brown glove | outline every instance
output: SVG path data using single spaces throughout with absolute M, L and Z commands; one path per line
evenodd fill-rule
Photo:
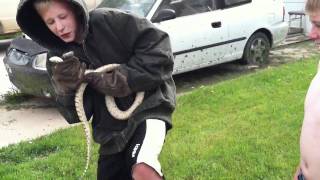
M 61 95 L 74 94 L 77 89 L 83 81 L 84 73 L 86 69 L 86 65 L 85 63 L 81 63 L 78 58 L 73 55 L 73 53 L 67 53 L 69 54 L 62 56 L 63 62 L 58 63 L 54 63 L 52 67 L 52 72 L 53 76 L 52 77 L 57 94 Z
M 119 68 L 117 68 L 109 72 L 94 72 L 86 74 L 84 78 L 86 82 L 88 82 L 90 86 L 99 92 L 103 94 L 112 96 L 117 97 L 124 97 L 130 95 L 132 91 L 131 90 L 128 84 L 127 79 L 127 73 Z

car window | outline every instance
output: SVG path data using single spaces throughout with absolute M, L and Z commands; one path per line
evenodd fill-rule
M 207 12 L 211 10 L 212 10 L 211 0 L 184 0 L 177 3 L 173 3 L 175 7 L 174 9 L 176 12 L 176 16 L 178 17 L 190 15 L 200 13 Z
M 252 0 L 224 0 L 225 2 L 225 6 L 228 7 L 235 6 L 243 4 L 252 2 Z
M 158 12 L 163 9 L 171 9 L 175 11 L 176 15 L 176 17 L 180 17 L 185 16 L 211 11 L 217 9 L 218 9 L 218 7 L 215 1 L 217 0 L 163 0 L 158 9 L 157 8 L 157 12 Z M 216 1 L 220 1 L 222 0 L 218 0 Z M 157 15 L 157 13 L 154 14 Z
M 135 14 L 146 17 L 149 12 L 156 1 L 157 0 L 104 0 L 99 4 L 98 8 L 101 7 L 107 7 L 120 9 L 125 11 L 129 11 Z

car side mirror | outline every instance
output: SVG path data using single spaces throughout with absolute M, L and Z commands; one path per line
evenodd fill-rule
M 175 10 L 171 9 L 161 9 L 153 20 L 153 22 L 156 22 L 154 23 L 164 21 L 176 18 L 176 14 Z

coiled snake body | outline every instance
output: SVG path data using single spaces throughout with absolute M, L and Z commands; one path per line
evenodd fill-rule
M 89 122 L 87 118 L 86 117 L 83 105 L 83 95 L 85 90 L 87 86 L 87 83 L 82 83 L 78 89 L 77 90 L 75 97 L 75 106 L 77 113 L 78 117 L 82 124 L 85 132 L 86 137 L 87 149 L 87 155 L 85 168 L 81 176 L 81 179 L 85 175 L 88 169 L 90 161 L 91 153 L 91 148 L 92 144 L 91 137 L 91 132 Z M 133 112 L 142 102 L 144 98 L 144 92 L 138 92 L 136 96 L 136 98 L 131 107 L 125 111 L 120 110 L 116 105 L 114 97 L 106 95 L 105 97 L 106 107 L 109 112 L 115 119 L 122 120 L 126 120 L 131 116 Z M 111 71 L 121 65 L 117 64 L 109 64 L 107 65 L 103 66 L 95 70 L 87 70 L 86 69 L 85 74 L 92 72 L 106 72 Z M 59 57 L 55 56 L 48 60 L 55 63 L 59 63 L 63 61 L 63 59 Z

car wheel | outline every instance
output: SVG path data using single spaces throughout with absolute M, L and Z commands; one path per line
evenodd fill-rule
M 267 36 L 264 33 L 260 32 L 256 32 L 258 33 L 254 33 L 249 39 L 246 45 L 244 50 L 243 59 L 242 59 L 246 64 L 255 65 L 263 65 L 267 63 L 268 63 L 269 52 L 270 50 L 271 45 L 269 40 Z

